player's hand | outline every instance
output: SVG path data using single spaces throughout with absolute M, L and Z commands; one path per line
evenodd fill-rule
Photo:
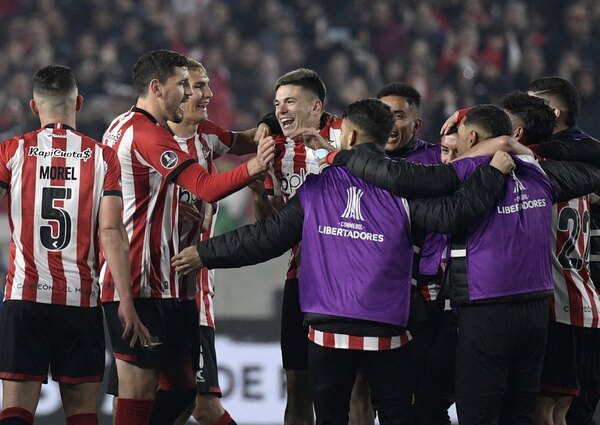
M 254 140 L 254 141 L 257 146 L 262 138 L 272 135 L 271 134 L 270 129 L 268 125 L 264 123 L 260 123 L 257 127 L 257 129 L 255 133 Z
M 440 135 L 445 135 L 448 131 L 451 128 L 457 126 L 460 111 L 458 110 L 450 116 L 446 120 L 442 126 L 440 131 Z
M 199 223 L 203 221 L 204 217 L 202 212 L 198 210 L 195 204 L 188 202 L 183 201 L 179 201 L 179 219 L 183 221 L 190 221 L 194 223 Z
M 191 246 L 184 249 L 179 253 L 172 257 L 171 261 L 171 265 L 176 271 L 180 273 L 187 274 L 193 271 L 198 270 L 203 267 L 203 264 L 197 250 L 196 246 Z
M 515 164 L 513 159 L 508 153 L 501 151 L 497 151 L 494 155 L 490 163 L 491 166 L 497 169 L 504 174 L 508 173 L 515 168 Z
M 314 128 L 300 128 L 290 134 L 290 138 L 295 139 L 302 140 L 306 146 L 314 150 L 322 149 L 330 151 L 335 149 L 328 143 L 326 139 L 322 137 L 318 131 Z
M 274 158 L 275 144 L 273 137 L 267 136 L 265 131 L 263 131 L 257 150 L 256 156 L 246 163 L 250 175 L 254 176 L 263 172 L 266 171 L 269 165 Z
M 265 175 L 266 174 L 262 173 L 257 176 L 256 176 L 255 180 L 251 182 L 248 186 L 254 193 L 261 194 L 265 192 L 265 184 L 264 186 L 265 179 Z
M 151 337 L 147 328 L 143 325 L 138 316 L 134 306 L 133 301 L 130 299 L 126 301 L 124 300 L 119 301 L 118 315 L 124 330 L 121 338 L 125 339 L 132 333 L 130 344 L 130 348 L 134 348 L 135 344 L 139 342 L 141 346 L 148 346 L 150 343 Z

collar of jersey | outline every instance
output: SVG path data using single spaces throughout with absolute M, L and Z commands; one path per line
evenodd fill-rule
M 55 128 L 57 124 L 59 124 L 59 127 L 62 129 L 68 130 L 75 131 L 75 129 L 68 125 L 60 123 L 50 123 L 50 124 L 45 125 L 44 128 L 50 128 L 54 129 Z
M 151 121 L 155 124 L 158 124 L 158 122 L 150 113 L 143 109 L 136 106 L 133 106 L 131 110 L 132 112 L 136 112 L 140 113 L 144 115 Z

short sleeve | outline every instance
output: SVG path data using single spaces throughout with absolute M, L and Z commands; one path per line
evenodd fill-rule
M 8 190 L 10 183 L 12 175 L 11 169 L 10 162 L 15 153 L 16 148 L 18 145 L 17 139 L 14 138 L 3 141 L 0 145 L 0 187 Z
M 117 155 L 112 148 L 107 147 L 103 147 L 103 156 L 106 167 L 106 171 L 103 189 L 103 196 L 122 196 L 121 177 L 121 169 L 119 160 Z
M 205 143 L 209 149 L 213 152 L 213 158 L 215 159 L 228 153 L 233 143 L 233 132 L 224 129 L 212 121 L 208 120 L 204 120 L 198 127 L 198 132 L 202 139 L 202 143 Z
M 169 183 L 173 182 L 182 171 L 190 165 L 196 162 L 190 155 L 182 150 L 175 139 L 171 136 L 167 130 L 156 125 L 152 124 L 153 128 L 143 127 L 141 133 L 134 134 L 135 146 L 135 151 L 139 159 L 154 169 L 166 179 Z M 136 128 L 136 132 L 140 131 Z

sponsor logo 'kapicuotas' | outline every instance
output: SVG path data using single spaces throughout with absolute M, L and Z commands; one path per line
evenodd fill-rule
M 91 158 L 92 152 L 90 148 L 85 149 L 84 151 L 64 150 L 56 148 L 53 148 L 49 150 L 44 150 L 36 146 L 30 146 L 28 154 L 30 156 L 34 156 L 44 158 L 54 157 L 57 158 L 71 158 L 86 161 Z

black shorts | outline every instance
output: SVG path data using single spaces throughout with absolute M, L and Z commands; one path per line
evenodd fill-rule
M 547 344 L 541 380 L 541 391 L 548 393 L 578 396 L 582 388 L 596 392 L 600 387 L 600 339 L 600 329 L 578 327 L 550 321 L 548 328 Z
M 187 340 L 189 345 L 192 358 L 192 364 L 195 371 L 199 371 L 200 357 L 200 345 L 201 343 L 199 331 L 199 314 L 197 305 L 195 300 L 187 300 L 179 302 L 179 312 L 181 319 L 183 328 L 182 329 L 185 340 Z
M 105 345 L 102 312 L 101 307 L 78 307 L 46 304 L 16 300 L 9 300 L 4 303 L 0 316 L 0 378 L 6 380 L 47 382 L 49 367 L 54 381 L 70 384 L 78 384 L 102 381 L 105 358 Z
M 221 390 L 219 385 L 218 376 L 218 369 L 215 345 L 215 333 L 213 328 L 206 326 L 200 326 L 198 334 L 200 339 L 199 352 L 199 368 L 196 375 L 196 389 L 198 394 L 222 396 Z
M 106 381 L 105 393 L 109 395 L 118 396 L 118 377 L 115 357 L 113 356 L 110 364 Z
M 152 338 L 151 347 L 142 347 L 137 343 L 133 349 L 129 346 L 131 335 L 124 339 L 122 337 L 123 329 L 118 316 L 118 302 L 103 303 L 103 307 L 106 317 L 107 327 L 112 344 L 113 352 L 116 358 L 133 364 L 139 367 L 158 369 L 171 358 L 175 358 L 191 351 L 191 346 L 185 335 L 185 327 L 179 312 L 179 301 L 175 299 L 158 299 L 136 298 L 134 304 L 139 318 L 148 329 Z
M 308 370 L 308 326 L 303 325 L 304 316 L 300 309 L 298 279 L 287 279 L 284 286 L 282 311 L 281 326 L 281 347 L 283 368 L 287 370 Z

